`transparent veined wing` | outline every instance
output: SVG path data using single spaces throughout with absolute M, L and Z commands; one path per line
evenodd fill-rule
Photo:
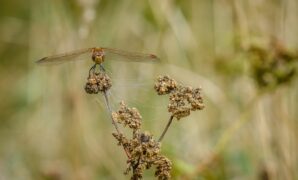
M 45 57 L 35 62 L 38 64 L 44 65 L 49 64 L 57 64 L 70 61 L 81 59 L 84 57 L 81 57 L 87 55 L 86 59 L 89 59 L 90 61 L 91 57 L 93 48 L 85 48 L 87 49 L 83 49 L 69 52 L 61 54 Z
M 106 59 L 117 60 L 125 60 L 137 62 L 157 62 L 161 60 L 157 57 L 157 56 L 153 54 L 149 54 L 134 52 L 130 52 L 122 50 L 110 48 L 103 47 L 102 49 L 106 58 Z

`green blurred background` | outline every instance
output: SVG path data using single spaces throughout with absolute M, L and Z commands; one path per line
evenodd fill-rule
M 162 151 L 173 163 L 172 178 L 178 179 L 298 179 L 298 81 L 295 75 L 285 83 L 265 87 L 257 85 L 251 58 L 246 51 L 252 44 L 268 48 L 272 37 L 278 39 L 287 50 L 295 51 L 298 47 L 298 2 L 294 0 L 189 0 L 146 0 L 142 1 L 76 0 L 27 0 L 1 0 L 0 6 L 0 179 L 130 179 L 123 174 L 126 167 L 126 156 L 110 133 L 114 131 L 101 96 L 85 94 L 84 87 L 89 68 L 92 64 L 91 60 L 72 62 L 55 66 L 37 66 L 35 61 L 45 56 L 82 48 L 97 46 L 109 47 L 132 51 L 153 53 L 161 57 L 162 63 L 157 64 L 108 61 L 104 64 L 114 82 L 110 95 L 113 108 L 117 108 L 120 101 L 124 100 L 130 106 L 138 107 L 143 117 L 143 129 L 151 132 L 157 138 L 161 133 L 169 117 L 167 110 L 167 98 L 156 95 L 153 89 L 155 77 L 166 74 L 184 84 L 203 89 L 205 109 L 173 123 L 162 144 Z M 152 179 L 155 172 L 151 170 L 145 173 L 144 179 Z

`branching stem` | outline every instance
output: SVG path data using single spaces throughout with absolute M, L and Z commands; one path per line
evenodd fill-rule
M 111 121 L 112 119 L 112 124 L 113 124 L 116 130 L 118 135 L 122 134 L 120 130 L 119 129 L 118 125 L 117 124 L 113 118 L 112 113 L 112 111 L 109 101 L 107 94 L 106 90 L 105 92 L 104 90 L 103 93 L 105 101 L 106 106 L 110 115 Z M 130 158 L 130 154 L 124 146 L 123 145 L 123 149 L 124 149 L 126 154 L 129 160 Z

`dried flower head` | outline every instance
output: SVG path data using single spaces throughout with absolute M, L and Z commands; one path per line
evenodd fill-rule
M 126 175 L 131 171 L 133 172 L 131 179 L 141 179 L 143 175 L 144 170 L 156 165 L 156 169 L 155 176 L 159 179 L 170 179 L 171 162 L 164 156 L 160 154 L 161 144 L 155 140 L 152 135 L 148 132 L 141 132 L 139 131 L 141 124 L 141 116 L 136 108 L 130 108 L 125 105 L 124 102 L 120 102 L 120 109 L 116 112 L 114 112 L 112 116 L 115 120 L 117 122 L 129 127 L 133 132 L 132 138 L 129 139 L 122 134 L 113 133 L 113 135 L 117 140 L 119 145 L 123 146 L 130 155 L 130 157 L 127 162 L 128 166 L 125 172 Z
M 156 166 L 155 176 L 158 177 L 159 180 L 165 180 L 170 178 L 170 174 L 169 173 L 171 169 L 172 164 L 170 160 L 164 156 L 159 156 L 158 159 L 156 159 L 154 163 L 157 167 Z
M 178 120 L 189 115 L 191 111 L 200 110 L 204 108 L 203 99 L 201 95 L 201 88 L 197 88 L 187 87 L 180 84 L 177 84 L 175 80 L 171 79 L 168 75 L 163 77 L 159 77 L 156 83 L 157 84 L 168 84 L 168 82 L 175 82 L 175 88 L 170 91 L 169 94 L 169 100 L 168 111 L 173 114 L 171 115 L 177 118 Z M 158 94 L 160 95 L 160 88 L 155 88 Z
M 130 129 L 136 130 L 140 129 L 142 116 L 140 114 L 136 108 L 131 108 L 127 107 L 125 103 L 123 101 L 120 103 L 120 107 L 118 111 L 117 112 L 113 112 L 112 115 L 113 119 L 117 122 L 124 125 L 125 126 L 129 126 Z
M 154 88 L 160 96 L 161 95 L 168 94 L 177 88 L 177 82 L 169 77 L 170 76 L 160 76 L 157 78 L 157 82 L 155 84 Z
M 178 119 L 188 116 L 190 113 L 190 111 L 200 110 L 204 108 L 203 101 L 200 91 L 202 90 L 199 88 L 194 89 L 191 87 L 187 87 L 179 86 L 175 92 L 171 93 L 169 98 L 170 102 L 168 106 L 168 111 L 172 113 L 172 115 Z
M 297 54 L 292 52 L 288 49 L 287 49 L 277 41 L 273 41 L 269 47 L 262 47 L 254 45 L 251 45 L 248 51 L 251 61 L 251 66 L 254 78 L 257 83 L 259 87 L 263 88 L 268 87 L 275 87 L 279 85 L 290 81 L 296 73 L 296 69 L 293 65 L 298 58 Z
M 85 86 L 85 91 L 89 94 L 98 94 L 96 93 L 106 91 L 111 88 L 112 85 L 111 80 L 108 75 L 104 72 L 100 72 L 102 71 L 98 72 L 92 72 L 87 79 L 87 82 Z

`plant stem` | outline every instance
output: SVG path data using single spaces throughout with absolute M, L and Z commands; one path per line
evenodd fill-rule
M 107 93 L 105 90 L 103 93 L 104 95 L 105 103 L 110 115 L 111 121 L 112 119 L 112 124 L 113 124 L 116 130 L 118 135 L 122 134 L 121 131 L 120 131 L 118 126 L 114 119 L 113 119 L 111 107 L 108 99 Z M 123 150 L 124 149 L 126 154 L 129 159 L 130 159 L 130 155 L 126 148 L 123 146 Z
M 158 142 L 161 142 L 163 138 L 171 124 L 173 120 L 174 116 L 172 114 L 162 134 L 158 140 Z
M 106 105 L 110 115 L 111 121 L 112 119 L 112 124 L 113 124 L 118 134 L 120 134 L 120 131 L 118 126 L 112 116 L 112 112 L 108 98 L 106 91 L 103 92 L 104 96 Z

